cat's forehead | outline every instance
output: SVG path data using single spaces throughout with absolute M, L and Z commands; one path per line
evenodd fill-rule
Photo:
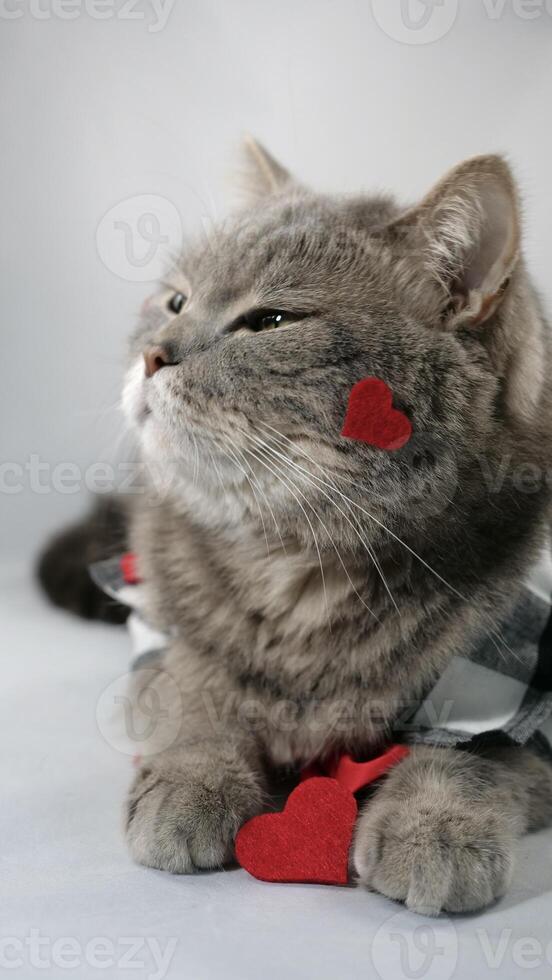
M 377 255 L 381 247 L 371 239 L 369 228 L 352 220 L 351 214 L 338 204 L 315 199 L 286 201 L 239 215 L 206 232 L 202 242 L 182 254 L 180 271 L 188 277 L 196 298 L 207 298 L 218 306 L 230 304 L 251 290 L 273 292 L 331 289 L 337 276 L 354 277 L 359 264 Z

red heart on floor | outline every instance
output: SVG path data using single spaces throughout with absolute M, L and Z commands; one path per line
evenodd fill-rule
M 258 879 L 273 882 L 309 882 L 323 884 L 346 885 L 348 881 L 348 855 L 357 813 L 357 805 L 354 796 L 333 779 L 326 777 L 312 777 L 299 784 L 289 797 L 283 812 L 256 816 L 240 829 L 236 839 L 236 856 L 241 866 Z
M 412 426 L 409 420 L 403 413 L 392 406 L 393 396 L 390 389 L 383 380 L 373 377 L 362 379 L 354 385 L 350 393 L 346 415 L 341 435 L 345 437 L 365 442 L 377 448 L 388 450 L 397 450 L 408 442 L 412 433 Z

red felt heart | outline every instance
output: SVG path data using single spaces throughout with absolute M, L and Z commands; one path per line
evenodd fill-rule
M 327 777 L 313 777 L 299 784 L 289 797 L 283 812 L 256 816 L 240 829 L 236 839 L 236 856 L 241 866 L 258 879 L 274 882 L 310 882 L 322 884 L 346 885 L 348 880 L 348 855 L 357 813 L 355 797 L 335 780 Z
M 334 778 L 345 788 L 354 793 L 378 779 L 390 769 L 409 754 L 409 748 L 405 745 L 397 744 L 392 746 L 382 754 L 366 762 L 357 762 L 348 754 L 341 755 L 328 766 L 327 770 L 330 776 Z
M 119 560 L 119 565 L 125 584 L 139 584 L 141 580 L 140 579 L 137 568 L 137 557 L 135 553 L 131 552 L 122 554 Z
M 412 427 L 408 418 L 400 411 L 392 407 L 393 396 L 391 391 L 384 381 L 373 376 L 362 380 L 355 384 L 350 393 L 346 415 L 341 435 L 345 437 L 365 442 L 380 449 L 397 450 L 407 443 L 412 433 Z

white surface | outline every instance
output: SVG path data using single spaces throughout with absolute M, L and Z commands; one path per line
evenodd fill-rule
M 399 43 L 378 27 L 370 0 L 176 0 L 164 29 L 151 34 L 152 4 L 146 0 L 131 7 L 146 19 L 114 17 L 122 2 L 107 3 L 107 20 L 91 16 L 83 3 L 7 1 L 0 14 L 2 142 L 0 191 L 4 373 L 0 393 L 2 460 L 23 468 L 21 490 L 0 494 L 1 545 L 15 554 L 33 552 L 48 531 L 82 508 L 89 464 L 116 459 L 120 425 L 116 410 L 126 337 L 149 285 L 105 265 L 100 254 L 115 254 L 122 235 L 96 245 L 97 231 L 106 232 L 105 214 L 120 202 L 157 194 L 176 206 L 185 234 L 201 230 L 225 210 L 229 189 L 226 177 L 241 132 L 253 131 L 305 181 L 330 191 L 389 188 L 414 199 L 448 168 L 467 155 L 497 150 L 509 153 L 524 190 L 529 260 L 548 301 L 552 299 L 549 270 L 552 251 L 550 94 L 552 83 L 552 19 L 550 2 L 459 2 L 456 22 L 442 39 L 419 46 Z M 122 938 L 177 939 L 170 975 L 187 980 L 307 977 L 400 980 L 421 966 L 397 962 L 401 940 L 436 952 L 426 979 L 482 977 L 494 948 L 501 978 L 547 977 L 552 969 L 540 944 L 552 935 L 552 833 L 525 840 L 509 897 L 484 916 L 431 926 L 435 933 L 418 932 L 424 923 L 377 896 L 329 888 L 262 885 L 239 870 L 184 880 L 131 866 L 119 832 L 120 805 L 129 776 L 129 760 L 105 743 L 94 721 L 97 697 L 127 666 L 127 639 L 123 631 L 86 625 L 46 608 L 24 578 L 8 571 L 0 593 L 1 702 L 0 939 L 23 939 L 39 928 L 51 968 L 33 967 L 28 946 L 12 976 L 155 976 L 151 954 L 143 970 L 122 969 Z M 120 969 L 82 964 L 72 969 L 52 965 L 53 943 L 64 936 L 81 945 L 93 937 L 111 937 Z M 74 494 L 53 479 L 59 463 L 77 464 L 81 475 Z M 32 459 L 47 466 L 34 483 L 29 469 Z
M 134 866 L 127 857 L 120 831 L 120 808 L 130 772 L 130 760 L 110 747 L 99 732 L 94 718 L 100 693 L 127 669 L 128 640 L 124 629 L 85 624 L 48 608 L 28 581 L 26 570 L 3 569 L 0 579 L 0 647 L 3 652 L 0 716 L 2 727 L 0 841 L 0 949 L 8 959 L 18 957 L 23 963 L 5 974 L 26 979 L 38 976 L 161 978 L 150 949 L 172 942 L 175 948 L 167 976 L 187 980 L 292 980 L 315 977 L 319 980 L 398 980 L 415 976 L 424 980 L 500 976 L 502 980 L 549 977 L 552 970 L 552 929 L 552 831 L 532 836 L 522 841 L 513 887 L 505 899 L 483 915 L 436 921 L 413 916 L 381 897 L 355 889 L 262 884 L 238 870 L 180 878 Z M 101 969 L 86 960 L 86 942 L 111 940 L 116 963 Z M 131 939 L 144 945 L 131 957 L 144 965 L 128 971 L 120 963 Z M 30 961 L 32 929 L 41 941 L 42 970 Z M 61 940 L 72 943 L 61 947 L 72 969 L 58 964 Z
M 31 549 L 48 528 L 80 509 L 90 463 L 116 459 L 120 422 L 116 411 L 126 338 L 150 283 L 130 281 L 139 269 L 125 270 L 123 230 L 101 220 L 120 201 L 134 202 L 140 215 L 145 196 L 160 195 L 178 209 L 185 235 L 206 230 L 228 205 L 238 139 L 245 129 L 257 134 L 304 181 L 328 192 L 388 188 L 412 199 L 422 194 L 447 168 L 469 155 L 497 150 L 509 154 L 523 187 L 529 261 L 549 304 L 552 298 L 549 269 L 552 254 L 550 93 L 552 89 L 552 3 L 548 0 L 436 0 L 432 25 L 457 8 L 457 18 L 443 37 L 425 45 L 400 43 L 379 27 L 373 12 L 399 8 L 400 0 L 177 0 L 163 29 L 156 32 L 151 0 L 102 0 L 101 20 L 88 12 L 91 0 L 6 0 L 0 7 L 2 151 L 0 157 L 2 319 L 8 365 L 0 390 L 2 458 L 26 466 L 34 453 L 50 468 L 49 491 L 33 491 L 30 474 L 24 470 L 23 489 L 12 496 L 0 495 L 4 547 Z M 81 469 L 80 494 L 52 490 L 52 470 L 63 461 Z M 148 249 L 138 233 L 131 243 L 138 258 Z M 414 20 L 425 12 L 420 0 L 408 0 Z M 106 251 L 115 260 L 115 271 L 103 263 Z M 8 20 L 2 10 L 22 15 Z M 410 41 L 424 36 L 413 30 Z

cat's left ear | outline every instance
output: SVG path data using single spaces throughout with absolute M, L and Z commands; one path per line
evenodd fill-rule
M 507 163 L 500 156 L 490 155 L 470 159 L 455 168 L 439 182 L 420 204 L 398 219 L 391 227 L 395 232 L 410 239 L 418 254 L 422 253 L 426 270 L 440 285 L 454 319 L 476 326 L 488 320 L 500 305 L 506 286 L 519 258 L 520 242 L 520 222 L 518 198 L 514 181 Z
M 243 140 L 242 155 L 244 166 L 244 182 L 248 197 L 253 200 L 258 200 L 279 192 L 291 186 L 294 182 L 290 174 L 268 151 L 265 147 L 251 136 L 247 135 Z

